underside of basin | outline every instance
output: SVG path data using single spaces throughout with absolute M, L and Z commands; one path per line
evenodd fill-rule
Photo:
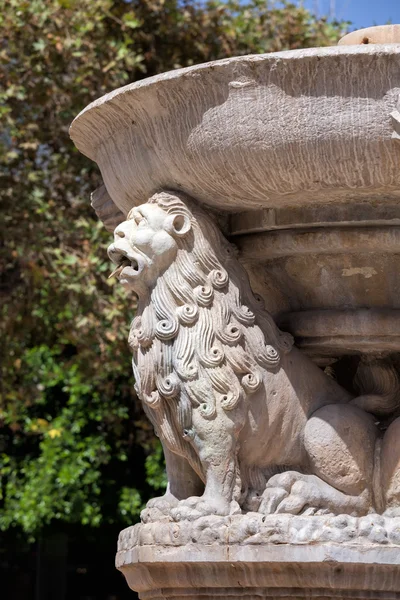
M 294 335 L 299 346 L 322 363 L 328 357 L 338 357 L 347 354 L 389 354 L 400 350 L 400 273 L 398 268 L 400 255 L 400 227 L 388 221 L 384 224 L 364 226 L 354 222 L 338 225 L 334 222 L 321 227 L 309 224 L 307 228 L 279 229 L 236 236 L 232 238 L 237 244 L 250 277 L 253 289 L 266 299 L 267 307 L 283 329 Z

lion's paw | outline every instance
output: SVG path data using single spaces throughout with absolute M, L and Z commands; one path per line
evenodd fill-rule
M 290 493 L 278 506 L 276 510 L 277 513 L 285 513 L 294 515 L 306 512 L 309 514 L 316 514 L 317 511 L 324 506 L 325 502 L 330 500 L 324 497 L 324 490 L 320 488 L 320 486 L 312 481 L 306 481 L 298 480 L 292 485 Z
M 141 522 L 145 524 L 149 523 L 153 523 L 163 521 L 172 521 L 171 516 L 163 512 L 156 508 L 150 508 L 150 509 L 146 507 L 141 511 L 140 516 Z
M 148 501 L 146 508 L 141 511 L 141 521 L 144 523 L 150 523 L 159 521 L 164 520 L 171 520 L 171 510 L 178 504 L 178 500 L 170 494 L 166 494 L 160 497 L 154 498 Z
M 176 521 L 182 521 L 184 520 L 193 521 L 201 517 L 213 515 L 222 516 L 226 516 L 230 514 L 237 514 L 241 512 L 240 508 L 237 502 L 234 501 L 230 503 L 223 500 L 209 499 L 204 496 L 202 497 L 193 497 L 180 501 L 176 507 L 171 510 L 171 516 Z
M 211 512 L 203 511 L 196 508 L 183 505 L 177 505 L 179 506 L 171 510 L 171 515 L 172 519 L 177 522 L 182 521 L 193 521 L 203 516 L 212 514 Z
M 307 475 L 293 471 L 289 471 L 271 477 L 262 496 L 259 512 L 266 514 L 289 514 L 296 515 L 301 513 L 309 516 L 314 515 L 332 514 L 331 507 L 335 505 L 339 492 L 324 482 L 314 475 Z
M 260 504 L 257 512 L 267 515 L 275 513 L 277 508 L 280 504 L 284 498 L 288 497 L 288 493 L 285 489 L 278 487 L 274 488 L 268 488 L 264 491 L 262 495 Z

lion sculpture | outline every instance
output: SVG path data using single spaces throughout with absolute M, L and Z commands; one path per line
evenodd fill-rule
M 163 446 L 168 479 L 166 495 L 149 502 L 142 516 L 149 521 L 156 514 L 170 514 L 175 520 L 192 519 L 208 514 L 226 515 L 248 510 L 265 513 L 316 514 L 327 513 L 361 515 L 371 512 L 395 514 L 400 502 L 400 419 L 395 419 L 383 435 L 376 425 L 374 410 L 385 412 L 385 398 L 354 398 L 293 345 L 291 335 L 280 331 L 258 297 L 252 293 L 245 270 L 238 261 L 234 248 L 223 236 L 212 218 L 182 194 L 162 192 L 154 195 L 147 203 L 132 209 L 126 220 L 116 227 L 109 255 L 117 267 L 116 273 L 121 283 L 139 296 L 138 310 L 129 334 L 137 392 Z

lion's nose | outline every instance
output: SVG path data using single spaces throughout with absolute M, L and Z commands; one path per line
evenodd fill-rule
M 108 249 L 107 252 L 110 259 L 113 263 L 118 264 L 120 263 L 122 259 L 126 256 L 126 253 L 124 252 L 113 244 L 111 244 Z
M 132 231 L 132 222 L 130 221 L 125 221 L 121 223 L 115 228 L 114 233 L 115 238 L 125 238 L 125 237 L 129 239 L 130 232 Z
M 118 225 L 114 231 L 114 235 L 121 238 L 125 238 L 126 234 L 122 227 L 121 228 L 121 223 L 119 226 Z
M 114 231 L 114 243 L 109 246 L 108 251 L 109 258 L 116 264 L 120 264 L 121 260 L 131 254 L 132 248 L 132 237 L 133 229 L 131 221 L 124 221 L 117 226 Z

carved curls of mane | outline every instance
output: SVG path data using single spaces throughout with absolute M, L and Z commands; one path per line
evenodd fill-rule
M 138 313 L 132 324 L 129 341 L 134 353 L 134 370 L 139 394 L 144 403 L 146 411 L 157 429 L 162 430 L 164 440 L 174 452 L 186 456 L 199 475 L 204 479 L 201 465 L 190 444 L 185 443 L 192 437 L 192 409 L 196 406 L 205 419 L 214 417 L 218 405 L 227 411 L 232 410 L 263 385 L 263 372 L 278 369 L 282 353 L 290 351 L 293 342 L 291 336 L 280 331 L 269 314 L 265 311 L 261 300 L 252 293 L 245 271 L 236 258 L 234 248 L 223 236 L 211 218 L 183 194 L 172 192 L 155 193 L 148 204 L 155 204 L 169 215 L 180 215 L 191 224 L 190 231 L 176 239 L 178 249 L 176 259 L 159 278 L 145 303 L 139 302 Z

